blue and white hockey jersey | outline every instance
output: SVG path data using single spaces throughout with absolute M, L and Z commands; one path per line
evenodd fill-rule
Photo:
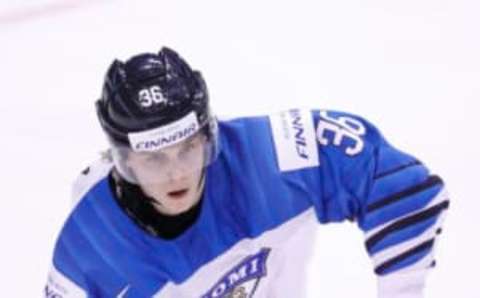
M 339 222 L 347 219 L 356 221 L 366 237 L 366 248 L 374 263 L 374 270 L 379 277 L 379 298 L 421 297 L 425 274 L 434 264 L 432 252 L 448 200 L 442 180 L 428 171 L 417 159 L 390 146 L 370 123 L 354 115 L 329 111 L 290 110 L 267 117 L 240 118 L 219 123 L 219 139 L 221 151 L 216 161 L 208 167 L 201 212 L 196 222 L 180 236 L 170 241 L 148 235 L 132 221 L 116 203 L 107 180 L 113 164 L 100 160 L 76 181 L 75 195 L 79 200 L 64 226 L 56 243 L 52 267 L 45 290 L 45 297 L 172 297 L 176 298 L 253 297 L 293 298 L 305 295 L 299 287 L 305 281 L 305 268 L 314 243 L 315 228 L 318 223 Z

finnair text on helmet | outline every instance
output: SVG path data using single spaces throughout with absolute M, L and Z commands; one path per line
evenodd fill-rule
M 191 112 L 186 116 L 170 124 L 145 131 L 129 133 L 128 136 L 131 146 L 134 151 L 154 151 L 178 143 L 195 134 L 199 130 L 200 126 L 196 116 L 195 112 Z
M 295 132 L 294 133 L 295 143 L 297 154 L 302 158 L 307 159 L 309 158 L 307 152 L 307 144 L 305 136 L 305 130 L 302 121 L 301 115 L 299 110 L 292 110 L 291 109 L 290 114 L 292 118 L 292 126 Z
M 177 143 L 187 138 L 195 133 L 198 129 L 197 124 L 193 122 L 190 126 L 182 130 L 177 131 L 172 134 L 165 136 L 160 137 L 156 139 L 144 141 L 140 142 L 135 145 L 135 151 L 149 151 L 158 149 L 166 147 Z

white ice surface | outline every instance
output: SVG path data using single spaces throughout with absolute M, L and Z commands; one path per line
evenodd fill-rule
M 478 171 L 480 167 L 479 127 L 480 71 L 480 2 L 473 0 L 403 0 L 286 1 L 258 0 L 229 1 L 211 0 L 192 1 L 180 0 L 147 1 L 81 0 L 20 1 L 0 0 L 0 127 L 2 131 L 0 151 L 0 211 L 0 281 L 1 297 L 37 297 L 41 295 L 56 237 L 70 207 L 70 182 L 107 145 L 95 117 L 94 100 L 99 96 L 105 70 L 114 57 L 122 59 L 139 52 L 155 51 L 163 44 L 176 49 L 206 76 L 215 112 L 228 115 L 258 114 L 294 106 L 338 109 L 360 114 L 374 122 L 395 145 L 416 155 L 446 180 L 451 193 L 452 205 L 438 249 L 438 267 L 429 278 L 426 298 L 448 297 L 479 298 L 478 271 L 480 263 Z M 364 251 L 362 234 L 352 224 L 320 226 L 317 254 L 312 262 L 309 285 L 310 297 L 375 297 L 375 281 L 369 261 Z

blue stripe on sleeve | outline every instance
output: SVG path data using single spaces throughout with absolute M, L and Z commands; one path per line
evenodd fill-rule
M 439 184 L 415 194 L 405 197 L 400 200 L 382 207 L 366 214 L 360 223 L 360 226 L 364 231 L 368 231 L 372 229 L 395 219 L 424 208 L 429 202 L 433 200 L 443 187 L 443 185 Z
M 417 161 L 415 158 L 396 149 L 387 145 L 388 146 L 382 146 L 380 153 L 377 157 L 377 167 L 376 171 L 377 175 L 381 175 L 385 173 L 389 172 L 397 168 Z
M 433 242 L 431 242 L 422 249 L 415 253 L 410 255 L 409 256 L 398 261 L 387 265 L 387 266 L 382 265 L 376 268 L 375 272 L 380 275 L 386 275 L 393 272 L 397 271 L 401 269 L 409 266 L 419 261 L 430 253 L 432 248 Z
M 368 204 L 372 204 L 378 201 L 395 193 L 400 192 L 405 189 L 412 187 L 421 183 L 428 177 L 428 171 L 423 165 L 417 165 L 419 166 L 410 167 L 403 170 L 387 176 L 375 180 L 373 187 L 371 191 Z
M 370 254 L 374 254 L 389 247 L 396 245 L 400 243 L 414 238 L 420 235 L 435 224 L 439 216 L 435 217 L 427 220 L 407 227 L 398 231 L 396 231 L 388 235 L 370 248 L 369 251 Z

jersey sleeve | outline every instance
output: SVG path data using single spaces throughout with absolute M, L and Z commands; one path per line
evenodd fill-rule
M 56 242 L 53 255 L 53 260 L 44 290 L 44 296 L 49 298 L 54 297 L 75 298 L 79 298 L 96 296 L 92 283 L 87 277 L 80 265 L 82 261 L 82 251 L 87 251 L 87 244 L 83 236 L 76 227 L 76 226 L 71 214 L 64 225 Z M 101 159 L 84 169 L 74 182 L 72 186 L 72 213 L 88 191 L 103 177 L 107 175 L 112 166 L 103 159 Z M 98 259 L 98 264 L 102 261 Z
M 341 113 L 319 111 L 313 113 L 317 115 L 317 136 L 320 146 L 331 147 L 334 152 L 327 155 L 340 166 L 338 177 L 341 196 L 336 198 L 341 201 L 345 215 L 356 220 L 360 228 L 365 234 L 365 247 L 373 262 L 375 272 L 379 277 L 379 297 L 398 298 L 407 298 L 421 297 L 426 273 L 435 265 L 433 253 L 437 236 L 441 231 L 441 226 L 445 212 L 449 205 L 449 200 L 443 181 L 438 175 L 432 174 L 421 161 L 391 146 L 374 126 L 358 117 Z
M 59 269 L 56 268 L 60 265 L 56 265 L 54 261 L 51 267 L 50 271 L 48 275 L 47 283 L 44 289 L 44 297 L 49 298 L 53 297 L 76 298 L 84 298 L 88 297 L 87 292 L 85 285 L 82 286 L 83 281 L 78 279 L 73 281 L 73 278 L 68 276 Z M 61 264 L 62 269 L 71 272 L 69 273 L 75 272 L 79 273 L 80 272 L 76 265 L 75 261 L 69 260 L 62 260 Z M 61 254 L 57 249 L 56 254 L 56 258 L 59 258 L 58 254 Z
M 271 118 L 279 169 L 289 175 L 304 175 L 302 179 L 315 181 L 310 183 L 314 208 L 321 223 L 336 222 L 348 219 L 356 222 L 365 235 L 365 244 L 367 251 L 373 262 L 375 272 L 378 276 L 379 298 L 421 298 L 426 273 L 435 265 L 433 254 L 437 236 L 441 231 L 442 220 L 449 205 L 449 199 L 442 180 L 439 176 L 432 174 L 422 162 L 390 145 L 372 124 L 358 116 L 334 111 L 319 111 L 292 110 L 285 113 L 279 118 Z
M 401 152 L 382 142 L 378 147 L 373 159 L 374 167 L 374 172 L 368 183 L 370 192 L 363 198 L 358 198 L 362 203 L 362 207 L 358 215 L 358 224 L 365 234 L 365 246 L 374 263 L 375 271 L 380 277 L 379 282 L 380 292 L 384 293 L 381 297 L 397 297 L 396 292 L 405 293 L 405 297 L 416 297 L 406 293 L 415 292 L 421 293 L 425 275 L 435 264 L 433 253 L 436 241 L 437 235 L 441 233 L 441 227 L 446 210 L 449 205 L 448 195 L 443 182 L 439 176 L 433 174 L 420 161 Z

